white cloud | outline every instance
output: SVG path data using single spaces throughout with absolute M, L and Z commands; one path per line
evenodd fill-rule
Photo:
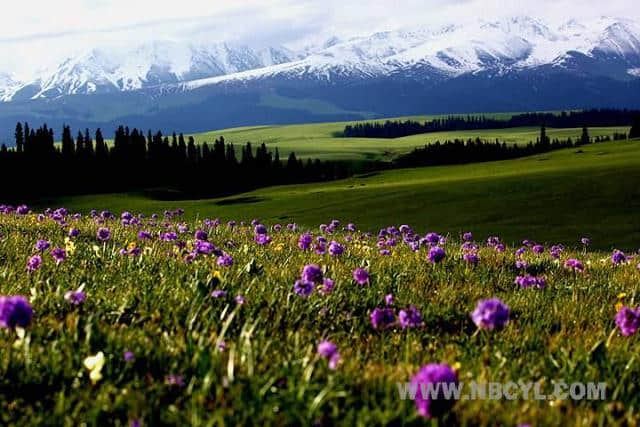
M 634 0 L 541 0 L 533 1 L 499 0 L 218 0 L 19 0 L 3 6 L 4 23 L 0 28 L 0 72 L 11 72 L 24 75 L 31 73 L 79 50 L 107 43 L 120 44 L 138 40 L 161 39 L 198 39 L 212 41 L 226 40 L 247 42 L 253 44 L 281 44 L 298 47 L 312 40 L 317 41 L 336 35 L 343 37 L 417 25 L 440 25 L 478 19 L 492 20 L 507 15 L 530 15 L 560 23 L 570 19 L 606 15 L 640 19 L 640 9 Z

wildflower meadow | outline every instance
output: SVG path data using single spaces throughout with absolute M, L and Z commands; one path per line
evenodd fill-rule
M 452 236 L 399 224 L 368 231 L 344 218 L 309 228 L 296 225 L 198 218 L 187 220 L 180 208 L 149 215 L 92 211 L 80 214 L 61 208 L 39 212 L 23 206 L 0 205 L 0 425 L 106 425 L 129 426 L 162 425 L 514 425 L 636 425 L 639 402 L 640 307 L 639 297 L 640 257 L 634 252 L 591 250 L 591 236 L 575 235 L 575 244 L 565 246 L 525 236 L 517 246 L 496 235 L 478 235 L 469 229 Z M 556 383 L 607 383 L 604 399 L 449 399 L 439 392 L 406 398 L 399 393 L 399 384 L 528 383 L 547 389 Z

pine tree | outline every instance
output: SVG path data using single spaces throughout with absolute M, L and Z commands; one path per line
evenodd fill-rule
M 628 137 L 629 139 L 640 138 L 640 116 L 636 116 L 634 120 L 631 128 L 629 132 Z
M 18 153 L 22 153 L 24 149 L 24 137 L 22 124 L 19 121 L 16 126 L 15 133 L 15 135 L 16 149 Z
M 580 139 L 580 145 L 585 145 L 590 143 L 590 139 L 588 129 L 587 127 L 583 127 L 582 132 Z

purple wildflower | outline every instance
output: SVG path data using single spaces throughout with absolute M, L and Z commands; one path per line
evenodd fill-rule
M 54 259 L 57 265 L 63 262 L 66 258 L 66 252 L 63 248 L 56 247 L 51 251 L 51 255 Z
M 331 256 L 337 256 L 341 255 L 344 251 L 344 246 L 343 246 L 339 243 L 335 241 L 331 241 L 329 245 L 328 251 Z
M 444 259 L 446 255 L 445 250 L 438 246 L 435 246 L 430 249 L 428 256 L 430 262 L 435 264 L 440 262 Z
M 299 237 L 298 242 L 298 247 L 303 250 L 308 250 L 313 241 L 312 236 L 308 233 L 304 233 Z
M 260 245 L 268 245 L 271 241 L 272 240 L 270 236 L 266 234 L 256 234 L 254 237 L 255 242 L 259 244 Z
M 399 311 L 398 316 L 398 320 L 400 325 L 403 329 L 410 328 L 420 327 L 422 324 L 422 317 L 420 312 L 415 306 L 411 306 L 406 309 Z
M 582 272 L 584 271 L 584 267 L 581 261 L 578 260 L 573 258 L 572 258 L 565 260 L 564 267 L 567 269 L 572 270 L 576 272 Z
M 387 306 L 391 306 L 393 305 L 393 301 L 394 299 L 392 294 L 387 294 L 384 299 L 385 303 Z
M 208 239 L 208 235 L 205 231 L 201 230 L 197 230 L 194 235 L 194 236 L 196 240 L 205 241 Z
M 317 354 L 329 361 L 328 365 L 330 369 L 335 370 L 341 358 L 337 347 L 334 343 L 325 340 L 319 343 L 317 347 Z
M 230 254 L 224 253 L 222 255 L 218 257 L 217 262 L 218 265 L 228 267 L 232 265 L 233 265 L 233 259 Z
M 312 282 L 300 279 L 301 280 L 296 280 L 296 281 L 293 288 L 294 292 L 299 295 L 306 298 L 307 297 L 313 292 L 314 287 L 314 283 Z
M 473 238 L 473 236 L 471 232 L 465 232 L 464 234 L 463 232 L 462 239 L 466 242 L 470 242 Z
M 539 244 L 537 244 L 532 247 L 532 251 L 536 254 L 542 254 L 544 251 L 544 246 Z
M 35 255 L 31 257 L 30 257 L 27 264 L 27 271 L 32 272 L 40 268 L 40 267 L 42 263 L 42 257 L 39 255 Z
M 261 224 L 257 224 L 254 228 L 254 233 L 257 235 L 263 235 L 267 234 L 267 228 L 265 225 Z
M 389 327 L 394 324 L 395 320 L 395 314 L 392 308 L 375 308 L 370 315 L 370 322 L 374 329 L 384 329 Z
M 42 252 L 46 250 L 50 247 L 50 242 L 49 242 L 45 240 L 38 240 L 35 245 L 35 249 L 40 252 Z
M 477 254 L 475 252 L 471 252 L 469 253 L 465 253 L 463 256 L 463 260 L 469 264 L 475 265 L 479 262 L 479 258 Z
M 104 242 L 109 240 L 111 236 L 111 233 L 109 229 L 104 227 L 100 227 L 97 232 L 97 239 Z
M 544 288 L 546 285 L 546 280 L 542 277 L 538 277 L 532 276 L 527 274 L 523 276 L 517 276 L 514 282 L 516 284 L 523 288 L 528 288 L 532 287 L 537 288 Z
M 124 352 L 123 359 L 126 362 L 132 362 L 135 360 L 135 356 L 133 352 L 128 350 Z
M 68 233 L 68 235 L 70 238 L 74 238 L 78 236 L 80 233 L 80 231 L 76 228 L 71 228 Z
M 244 305 L 246 301 L 246 299 L 241 295 L 237 295 L 234 299 L 235 303 L 239 305 Z
M 352 276 L 355 281 L 360 285 L 364 285 L 368 283 L 369 281 L 369 274 L 366 269 L 360 268 L 356 268 L 353 272 Z
M 64 296 L 64 299 L 69 303 L 76 306 L 83 304 L 86 299 L 86 293 L 81 290 L 78 290 L 74 291 L 67 291 Z
M 227 294 L 227 292 L 223 290 L 221 290 L 217 289 L 219 290 L 214 290 L 211 294 L 212 297 L 217 299 L 222 298 L 224 298 Z
M 615 320 L 616 324 L 620 330 L 623 336 L 630 336 L 636 333 L 636 332 L 640 326 L 640 308 L 634 309 L 625 306 L 620 309 L 616 315 Z
M 25 297 L 17 295 L 19 296 L 0 296 L 0 328 L 9 328 L 20 327 L 24 328 L 30 325 L 33 317 L 33 310 L 31 305 Z
M 335 285 L 335 283 L 332 279 L 328 278 L 324 278 L 322 284 L 322 285 L 319 289 L 319 290 L 323 295 L 327 295 L 331 293 L 332 292 Z
M 618 250 L 614 250 L 611 257 L 611 260 L 614 265 L 618 265 L 622 263 L 626 262 L 626 256 L 622 251 Z
M 322 283 L 323 277 L 323 273 L 321 269 L 318 265 L 314 264 L 306 264 L 303 268 L 301 275 L 302 281 L 309 282 L 314 284 L 318 284 Z
M 453 387 L 457 387 L 458 383 L 458 378 L 456 373 L 448 364 L 429 364 L 422 367 L 420 370 L 411 380 L 412 385 L 417 389 L 415 400 L 416 409 L 420 415 L 426 418 L 436 418 L 448 412 L 455 405 L 455 400 L 445 393 L 445 388 Z
M 472 319 L 478 328 L 483 329 L 501 329 L 505 326 L 509 319 L 509 308 L 500 300 L 496 298 L 493 298 L 479 301 L 477 306 L 471 315 Z

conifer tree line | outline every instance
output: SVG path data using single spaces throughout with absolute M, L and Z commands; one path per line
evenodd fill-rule
M 55 143 L 54 131 L 45 124 L 37 129 L 30 128 L 28 123 L 17 123 L 15 130 L 15 148 L 8 149 L 4 144 L 0 149 L 0 178 L 4 184 L 0 193 L 4 197 L 26 198 L 57 195 L 128 191 L 142 189 L 171 189 L 176 191 L 170 197 L 209 197 L 226 195 L 270 185 L 297 183 L 336 179 L 348 176 L 351 172 L 349 165 L 337 162 L 326 162 L 298 159 L 293 151 L 283 160 L 277 148 L 272 153 L 264 143 L 255 148 L 248 141 L 237 154 L 234 145 L 226 142 L 222 136 L 211 143 L 197 144 L 192 136 L 186 137 L 182 134 L 164 135 L 160 132 L 152 133 L 121 126 L 116 130 L 112 144 L 107 144 L 100 128 L 93 133 L 87 129 L 74 135 L 69 125 L 63 127 L 60 144 Z
M 495 129 L 529 126 L 543 126 L 558 128 L 578 128 L 588 126 L 594 127 L 615 126 L 629 126 L 640 119 L 640 111 L 634 110 L 600 109 L 591 109 L 593 110 L 563 112 L 559 113 L 527 113 L 514 115 L 508 119 L 501 119 L 482 115 L 454 116 L 439 118 L 423 122 L 413 120 L 376 122 L 366 122 L 344 126 L 343 137 L 390 138 L 395 138 L 426 133 L 448 131 Z
M 486 141 L 479 138 L 464 140 L 460 139 L 448 140 L 443 143 L 439 141 L 425 145 L 397 158 L 393 163 L 394 167 L 417 167 L 443 165 L 461 164 L 512 159 L 532 155 L 544 153 L 558 149 L 579 147 L 589 144 L 612 141 L 626 140 L 629 135 L 622 133 L 615 133 L 611 136 L 602 136 L 590 137 L 588 127 L 583 127 L 580 137 L 575 140 L 568 138 L 566 140 L 552 139 L 546 134 L 546 126 L 541 126 L 540 134 L 535 143 L 530 141 L 527 145 L 510 144 L 498 140 L 492 141 Z

